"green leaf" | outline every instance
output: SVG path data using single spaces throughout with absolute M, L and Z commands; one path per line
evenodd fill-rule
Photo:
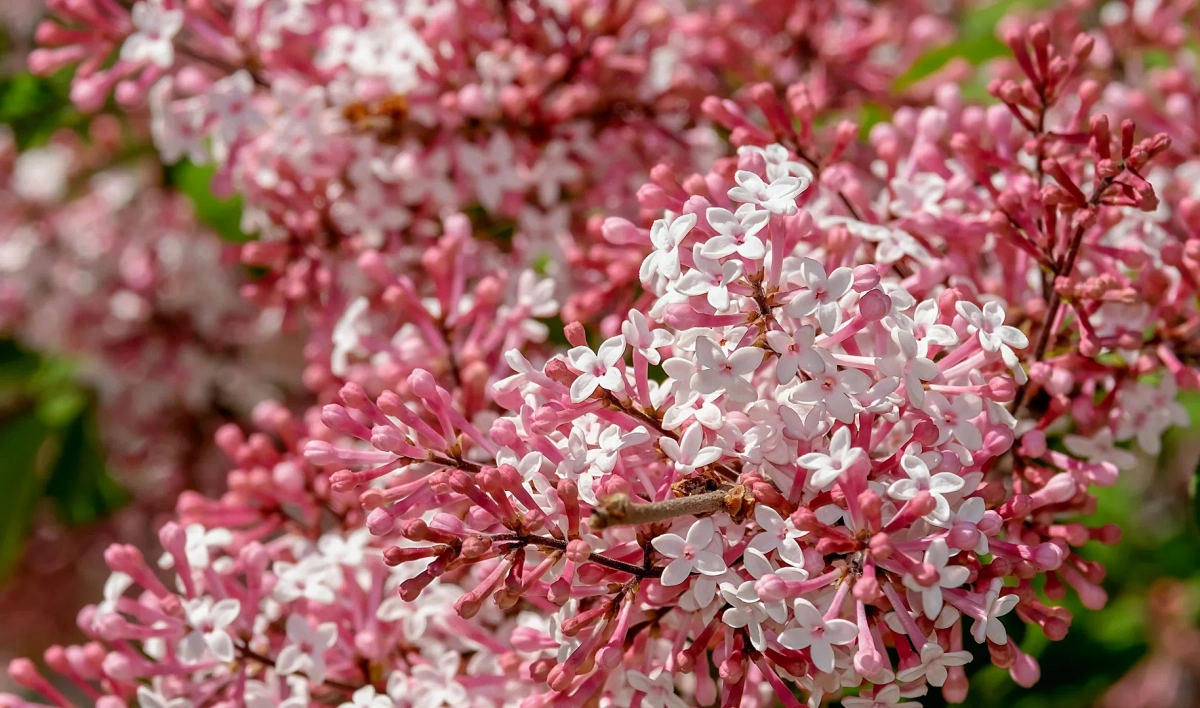
M 127 495 L 108 474 L 98 441 L 94 406 L 89 406 L 73 419 L 64 432 L 60 454 L 44 490 L 44 496 L 54 501 L 59 521 L 68 525 L 80 525 L 90 523 L 110 514 L 126 502 Z
M 193 202 L 197 219 L 202 223 L 213 229 L 223 240 L 236 243 L 251 241 L 254 237 L 243 232 L 241 226 L 243 207 L 243 200 L 240 194 L 227 199 L 218 198 L 211 189 L 211 184 L 216 171 L 216 166 L 199 166 L 187 161 L 183 161 L 167 169 L 167 182 L 173 185 Z
M 49 77 L 39 77 L 25 72 L 0 79 L 0 124 L 8 125 L 13 131 L 18 147 L 23 149 L 44 143 L 56 130 L 63 127 L 77 129 L 85 125 L 85 118 L 72 105 L 69 98 L 71 70 L 63 70 Z
M 0 575 L 6 574 L 20 556 L 32 514 L 46 482 L 46 473 L 57 454 L 58 444 L 51 434 L 52 430 L 30 409 L 3 421 L 0 430 L 0 480 L 4 487 L 4 493 L 0 495 Z
M 916 82 L 933 74 L 954 58 L 961 58 L 976 66 L 995 58 L 1008 55 L 1010 51 L 1006 45 L 996 37 L 996 28 L 1001 19 L 1020 8 L 1037 7 L 1048 4 L 1048 0 L 999 0 L 986 6 L 973 8 L 965 13 L 960 24 L 958 40 L 938 47 L 916 60 L 906 73 L 896 80 L 897 89 L 906 88 Z M 969 83 L 964 92 L 967 88 L 978 89 Z

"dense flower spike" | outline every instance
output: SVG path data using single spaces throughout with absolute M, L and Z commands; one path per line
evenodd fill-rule
M 1069 587 L 1090 610 L 1105 604 L 1104 568 L 1085 557 L 1088 542 L 1117 543 L 1119 528 L 1085 526 L 1095 487 L 1107 486 L 1185 420 L 1176 392 L 1197 387 L 1200 202 L 1194 184 L 1200 149 L 1185 101 L 1196 98 L 1183 69 L 1160 81 L 1162 113 L 1136 111 L 1113 61 L 1130 17 L 1149 27 L 1166 19 L 1110 2 L 1095 28 L 1071 27 L 1060 13 L 999 28 L 1014 58 L 994 68 L 987 105 L 968 102 L 945 69 L 858 142 L 859 126 L 838 111 L 888 92 L 879 52 L 906 58 L 940 27 L 918 4 L 795 3 L 743 18 L 736 3 L 700 4 L 693 12 L 654 3 L 226 3 L 156 1 L 125 11 L 107 2 L 64 3 L 33 63 L 45 69 L 120 49 L 116 64 L 85 59 L 74 84 L 79 102 L 149 100 L 163 156 L 216 160 L 221 184 L 247 193 L 250 224 L 264 236 L 241 253 L 268 273 L 247 295 L 301 309 L 312 331 L 304 380 L 321 401 L 301 417 L 274 403 L 256 409 L 257 434 L 225 426 L 216 440 L 235 465 L 220 500 L 187 493 L 161 536 L 168 583 L 130 546 L 111 547 L 104 601 L 79 615 L 90 644 L 49 650 L 45 661 L 100 705 L 423 706 L 464 703 L 502 706 L 818 706 L 856 688 L 845 707 L 915 705 L 932 690 L 962 703 L 973 643 L 1022 686 L 1038 681 L 1040 666 L 1010 640 L 1005 623 L 1026 622 L 1061 640 L 1072 618 L 1059 602 Z M 30 662 L 13 662 L 12 679 L 59 705 L 68 703 Z M 912 44 L 891 45 L 892 13 L 915 17 Z M 561 240 L 533 237 L 550 220 Z M 549 241 L 570 253 L 539 259 Z M 766 42 L 783 25 L 791 43 Z

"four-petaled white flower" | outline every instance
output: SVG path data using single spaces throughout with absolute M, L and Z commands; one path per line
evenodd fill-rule
M 395 708 L 394 702 L 386 695 L 378 694 L 373 685 L 367 685 L 355 691 L 352 695 L 352 700 L 344 703 L 340 704 L 339 708 Z M 464 701 L 466 696 L 464 691 Z
M 697 469 L 713 463 L 721 457 L 722 452 L 721 448 L 713 446 L 702 447 L 704 433 L 702 425 L 692 424 L 684 433 L 678 442 L 669 437 L 660 437 L 659 444 L 663 451 L 673 462 L 680 475 L 689 475 Z
M 943 445 L 952 436 L 971 452 L 982 449 L 983 438 L 979 428 L 970 421 L 982 413 L 982 402 L 977 396 L 966 394 L 954 397 L 952 402 L 939 392 L 931 391 L 926 394 L 925 410 L 930 414 L 932 420 L 939 430 L 938 446 Z
M 249 72 L 244 69 L 216 81 L 210 88 L 208 94 L 208 104 L 217 129 L 216 134 L 227 144 L 231 144 L 244 132 L 267 125 L 266 120 L 254 104 L 254 81 Z
M 120 57 L 123 61 L 135 63 L 146 61 L 164 69 L 170 68 L 174 61 L 174 53 L 173 40 L 184 25 L 184 13 L 180 9 L 165 9 L 161 0 L 147 0 L 134 5 L 131 12 L 131 19 L 138 31 L 129 36 L 121 46 Z
M 804 536 L 807 532 L 796 529 L 789 519 L 785 519 L 774 509 L 764 504 L 758 504 L 755 508 L 755 519 L 762 531 L 752 539 L 749 548 L 766 554 L 776 550 L 779 556 L 794 567 L 802 568 L 804 563 L 803 553 L 795 539 Z
M 191 664 L 197 663 L 203 659 L 206 649 L 217 659 L 225 662 L 232 661 L 235 655 L 232 638 L 226 630 L 238 617 L 241 608 L 238 600 L 229 598 L 214 602 L 213 598 L 205 596 L 185 602 L 184 606 L 188 624 L 192 627 L 192 631 L 181 640 L 178 649 L 179 657 L 184 663 Z
M 530 317 L 541 318 L 550 317 L 557 313 L 560 304 L 554 299 L 555 283 L 554 278 L 541 278 L 532 270 L 524 270 L 519 277 L 517 284 L 517 300 L 518 306 L 524 307 Z
M 201 571 L 209 567 L 210 561 L 210 548 L 222 548 L 232 543 L 234 539 L 232 533 L 227 529 L 222 528 L 206 529 L 202 524 L 190 524 L 186 529 L 185 554 L 188 563 L 194 571 Z M 158 564 L 160 568 L 167 569 L 174 567 L 174 558 L 168 553 L 164 553 L 159 559 Z
M 1019 597 L 1014 594 L 1000 595 L 1003 585 L 1003 579 L 995 578 L 983 599 L 983 616 L 975 618 L 972 630 L 972 634 L 976 642 L 982 643 L 986 640 L 996 644 L 1007 644 L 1007 634 L 1004 626 L 1000 618 L 1014 609 L 1019 602 Z
M 712 543 L 715 531 L 711 518 L 698 519 L 692 524 L 684 539 L 675 534 L 665 534 L 655 537 L 652 541 L 653 547 L 665 557 L 673 559 L 664 569 L 661 578 L 661 583 L 665 586 L 674 586 L 684 583 L 690 574 L 695 571 L 707 575 L 714 576 L 723 574 L 726 570 L 726 564 L 720 554 L 707 550 Z
M 680 293 L 691 296 L 705 296 L 708 303 L 718 312 L 722 312 L 730 306 L 731 298 L 728 288 L 730 284 L 738 280 L 743 274 L 742 262 L 732 259 L 722 262 L 702 255 L 703 244 L 696 244 L 693 248 L 694 268 L 687 271 L 677 282 L 675 288 Z
M 696 214 L 686 214 L 672 219 L 659 219 L 654 222 L 650 231 L 650 237 L 654 250 L 643 260 L 640 270 L 641 282 L 648 285 L 652 282 L 656 274 L 660 274 L 668 280 L 676 280 L 681 273 L 678 247 L 696 225 L 697 219 Z
M 996 301 L 987 302 L 981 310 L 976 304 L 961 299 L 956 304 L 957 313 L 968 323 L 968 334 L 978 334 L 980 343 L 986 352 L 1000 352 L 1006 364 L 1011 368 L 1021 366 L 1013 350 L 1026 348 L 1029 343 L 1025 334 L 1015 327 L 1004 325 L 1005 315 L 1003 307 Z
M 917 702 L 902 702 L 901 688 L 895 683 L 881 687 L 875 690 L 874 694 L 869 696 L 864 694 L 857 696 L 846 697 L 842 699 L 843 708 L 895 708 L 899 705 L 903 708 L 921 708 L 921 704 Z
M 137 696 L 139 708 L 192 708 L 193 704 L 190 700 L 182 697 L 178 697 L 169 699 L 163 696 L 160 689 L 154 689 L 148 686 L 143 685 L 138 687 L 137 692 Z
M 579 403 L 590 397 L 597 387 L 616 392 L 624 389 L 623 366 L 617 364 L 623 360 L 626 344 L 624 335 L 618 335 L 603 342 L 595 353 L 587 346 L 573 347 L 567 354 L 570 365 L 581 373 L 571 385 L 571 398 L 573 403 Z
M 918 340 L 911 332 L 898 328 L 892 330 L 891 335 L 899 350 L 876 360 L 876 365 L 883 374 L 902 379 L 905 386 L 905 393 L 912 404 L 919 408 L 924 406 L 925 396 L 924 383 L 935 380 L 940 373 L 939 367 L 928 357 L 928 344 L 923 340 Z
M 676 397 L 674 405 L 667 409 L 663 416 L 663 427 L 668 430 L 674 430 L 693 418 L 708 429 L 719 430 L 723 424 L 723 412 L 715 401 L 723 394 L 718 393 L 710 394 L 703 394 L 693 391 L 684 398 Z
M 763 349 L 756 347 L 743 347 L 727 355 L 720 346 L 708 337 L 701 337 L 696 340 L 696 359 L 704 368 L 692 376 L 691 383 L 692 388 L 701 393 L 712 393 L 722 389 L 731 400 L 748 404 L 758 399 L 758 392 L 745 377 L 756 371 L 764 355 Z
M 661 356 L 657 349 L 674 343 L 674 337 L 670 331 L 664 328 L 650 329 L 646 316 L 637 309 L 630 309 L 627 320 L 622 323 L 622 332 L 630 346 L 644 357 L 649 364 L 658 365 L 661 361 Z
M 720 587 L 721 596 L 730 606 L 722 613 L 722 622 L 729 627 L 746 629 L 754 649 L 761 651 L 766 648 L 766 640 L 762 625 L 769 617 L 767 604 L 761 601 L 755 588 L 755 580 L 746 580 L 735 586 L 733 583 L 723 583 Z
M 319 685 L 324 682 L 326 669 L 324 655 L 336 642 L 338 632 L 336 623 L 326 622 L 319 625 L 314 629 L 302 615 L 290 614 L 286 623 L 286 632 L 289 643 L 281 649 L 276 660 L 276 669 L 282 676 L 301 672 L 314 684 Z
M 940 687 L 944 685 L 948 677 L 948 667 L 962 666 L 970 662 L 972 656 L 970 652 L 964 651 L 946 651 L 933 637 L 924 643 L 920 653 L 920 663 L 899 672 L 896 677 L 899 681 L 906 682 L 914 681 L 924 676 L 931 686 Z
M 811 325 L 804 325 L 797 328 L 795 333 L 789 337 L 785 332 L 774 330 L 767 332 L 766 338 L 769 345 L 780 356 L 776 365 L 776 373 L 779 383 L 784 384 L 796 377 L 798 369 L 814 375 L 823 373 L 825 369 L 824 359 L 813 349 L 815 330 Z
M 1120 470 L 1131 470 L 1137 467 L 1138 457 L 1130 451 L 1115 446 L 1113 430 L 1105 426 L 1090 438 L 1073 434 L 1064 436 L 1063 443 L 1068 450 L 1073 455 L 1084 459 L 1091 463 L 1113 462 Z
M 813 174 L 810 168 L 801 162 L 792 159 L 789 150 L 781 144 L 775 143 L 765 147 L 753 146 L 740 146 L 737 151 L 738 156 L 755 153 L 761 155 L 765 161 L 767 178 L 771 180 L 790 175 L 800 178 L 806 187 L 813 181 Z
M 921 596 L 922 610 L 927 618 L 936 619 L 940 613 L 944 603 L 942 588 L 958 588 L 966 582 L 971 572 L 966 566 L 947 566 L 949 558 L 949 549 L 943 537 L 933 539 L 925 553 L 924 562 L 934 568 L 938 573 L 937 582 L 930 587 L 921 586 L 911 574 L 905 574 L 903 581 L 906 587 Z
M 849 292 L 853 284 L 853 271 L 848 267 L 840 267 L 827 274 L 823 266 L 812 258 L 806 258 L 801 261 L 798 276 L 805 288 L 796 292 L 784 308 L 787 315 L 799 318 L 815 313 L 822 330 L 827 334 L 832 333 L 840 327 L 842 320 L 842 310 L 839 300 Z
M 806 599 L 798 598 L 793 602 L 793 612 L 796 626 L 785 630 L 778 637 L 779 644 L 788 649 L 796 650 L 809 649 L 814 666 L 821 672 L 832 672 L 834 668 L 834 655 L 832 646 L 852 644 L 858 636 L 858 627 L 851 621 L 840 619 L 832 619 L 826 620 L 813 604 Z
M 495 131 L 486 146 L 479 146 L 463 142 L 458 148 L 458 166 L 473 179 L 480 203 L 490 211 L 496 211 L 506 193 L 523 188 L 523 181 L 515 168 L 516 162 L 515 151 L 506 131 Z
M 613 471 L 619 452 L 626 448 L 642 444 L 650 440 L 650 435 L 642 426 L 627 432 L 617 425 L 610 425 L 604 429 L 597 441 L 598 447 L 587 451 L 586 458 L 598 474 L 603 474 Z
M 828 454 L 813 452 L 805 454 L 798 459 L 798 463 L 811 471 L 808 480 L 808 486 L 817 491 L 823 491 L 839 479 L 842 474 L 866 457 L 864 450 L 852 446 L 850 430 L 846 427 L 841 427 L 831 437 Z
M 736 186 L 727 191 L 728 197 L 735 202 L 756 205 L 772 213 L 783 215 L 794 214 L 797 210 L 796 199 L 809 185 L 805 179 L 788 175 L 778 177 L 767 183 L 757 174 L 744 170 L 738 170 L 735 174 Z
M 461 661 L 460 656 L 457 652 L 443 652 L 433 664 L 419 664 L 413 667 L 411 673 L 411 683 L 409 696 L 413 703 L 414 708 L 440 708 L 445 705 L 454 708 L 461 708 L 469 703 L 470 697 L 465 687 L 456 679 Z
M 858 410 L 857 395 L 865 393 L 871 387 L 872 381 L 868 375 L 857 369 L 849 368 L 839 370 L 832 361 L 827 361 L 823 372 L 797 386 L 790 394 L 791 399 L 797 403 L 816 404 L 823 404 L 838 421 L 851 425 Z
M 708 222 L 717 234 L 702 244 L 699 253 L 708 259 L 719 259 L 736 253 L 741 257 L 752 260 L 762 259 L 766 252 L 765 243 L 756 235 L 769 223 L 771 212 L 756 209 L 753 204 L 742 204 L 735 213 L 722 208 L 711 207 L 706 210 L 705 215 Z
M 663 669 L 659 669 L 651 677 L 639 671 L 633 670 L 626 672 L 626 678 L 632 688 L 644 694 L 641 703 L 642 708 L 687 708 L 687 704 L 676 694 L 673 679 L 673 674 Z
M 961 490 L 965 483 L 962 477 L 949 472 L 940 472 L 931 476 L 930 467 L 936 468 L 941 462 L 942 456 L 937 451 L 919 454 L 905 453 L 901 459 L 901 466 L 909 477 L 892 483 L 888 489 L 888 493 L 892 498 L 904 501 L 912 499 L 921 491 L 928 491 L 936 503 L 934 510 L 925 517 L 931 523 L 941 526 L 947 526 L 951 516 L 951 509 L 945 495 Z

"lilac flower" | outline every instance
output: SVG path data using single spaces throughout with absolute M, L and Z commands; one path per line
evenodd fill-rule
M 812 471 L 808 479 L 808 486 L 815 490 L 823 491 L 839 479 L 842 474 L 853 467 L 861 460 L 866 458 L 864 451 L 851 445 L 850 428 L 842 427 L 835 432 L 831 439 L 828 454 L 812 452 L 799 457 L 798 464 Z
M 626 672 L 626 679 L 635 690 L 644 693 L 641 703 L 645 708 L 687 708 L 687 704 L 676 694 L 672 674 L 660 668 L 651 677 L 639 671 L 633 670 Z
M 849 292 L 853 284 L 853 271 L 847 267 L 840 267 L 827 275 L 825 269 L 817 262 L 808 257 L 801 261 L 798 278 L 806 288 L 796 293 L 784 308 L 786 313 L 792 317 L 803 317 L 815 313 L 823 331 L 830 334 L 840 327 L 842 319 L 842 308 L 838 301 Z
M 718 312 L 723 312 L 729 308 L 731 299 L 728 287 L 742 276 L 742 263 L 736 260 L 728 260 L 723 263 L 702 255 L 702 244 L 695 244 L 693 257 L 696 267 L 683 274 L 674 287 L 678 292 L 691 296 L 705 296 L 708 303 Z
M 182 640 L 178 648 L 180 659 L 189 664 L 199 663 L 204 657 L 206 649 L 212 656 L 221 661 L 228 662 L 233 660 L 235 655 L 233 641 L 226 628 L 236 620 L 241 610 L 240 602 L 235 599 L 226 599 L 214 602 L 213 598 L 205 596 L 188 601 L 185 608 L 188 623 L 193 630 Z
M 673 343 L 674 338 L 669 330 L 661 328 L 650 330 L 647 318 L 639 311 L 634 309 L 629 311 L 628 317 L 622 324 L 622 332 L 630 346 L 644 356 L 649 364 L 656 365 L 661 362 L 661 356 L 658 349 Z
M 791 152 L 783 145 L 775 143 L 762 147 L 748 145 L 738 147 L 737 155 L 757 154 L 762 156 L 766 164 L 766 174 L 768 179 L 773 180 L 789 175 L 799 178 L 806 189 L 813 181 L 812 171 L 804 163 L 791 159 Z
M 970 569 L 960 565 L 948 566 L 949 550 L 944 539 L 940 537 L 932 540 L 924 556 L 924 562 L 934 568 L 938 574 L 938 581 L 930 587 L 921 586 L 909 573 L 904 576 L 904 585 L 913 591 L 921 595 L 922 609 L 928 619 L 936 619 L 944 606 L 943 588 L 958 588 L 966 582 L 970 574 Z
M 951 510 L 945 495 L 958 491 L 964 487 L 964 478 L 949 472 L 940 472 L 931 476 L 930 471 L 931 466 L 935 468 L 941 461 L 941 454 L 936 452 L 920 454 L 909 453 L 902 456 L 900 465 L 909 477 L 892 483 L 888 488 L 888 495 L 903 502 L 912 499 L 921 491 L 929 492 L 935 502 L 935 509 L 926 517 L 931 523 L 941 526 L 946 526 L 950 520 Z
M 833 646 L 847 645 L 853 643 L 858 635 L 858 627 L 852 622 L 841 619 L 825 619 L 813 604 L 806 599 L 798 598 L 793 602 L 794 626 L 782 632 L 778 638 L 779 644 L 788 649 L 797 650 L 808 649 L 814 664 L 818 670 L 825 672 L 833 672 L 834 662 Z
M 691 385 L 697 392 L 708 394 L 722 389 L 731 400 L 748 403 L 757 400 L 758 394 L 754 387 L 744 377 L 754 372 L 762 361 L 764 354 L 762 349 L 755 347 L 747 347 L 736 350 L 728 355 L 709 337 L 702 337 L 696 340 L 696 359 L 704 368 L 692 377 Z
M 734 212 L 715 207 L 708 208 L 705 213 L 706 219 L 717 235 L 702 244 L 699 253 L 708 259 L 719 259 L 736 253 L 742 257 L 752 260 L 760 260 L 765 256 L 766 248 L 762 239 L 757 235 L 770 221 L 771 212 L 756 209 L 753 204 L 743 204 Z
M 686 214 L 672 219 L 659 219 L 651 226 L 650 237 L 654 249 L 642 262 L 640 272 L 641 283 L 650 284 L 657 274 L 669 280 L 676 280 L 681 274 L 678 247 L 695 226 L 697 219 L 696 214 Z
M 697 469 L 711 464 L 719 459 L 722 454 L 721 448 L 712 446 L 702 447 L 703 437 L 703 427 L 694 423 L 685 432 L 678 442 L 669 437 L 660 437 L 659 444 L 665 453 L 674 463 L 675 467 L 681 475 L 691 474 Z
M 571 398 L 573 403 L 579 403 L 591 396 L 598 386 L 609 391 L 618 392 L 624 389 L 624 380 L 622 376 L 623 364 L 617 364 L 623 360 L 626 344 L 624 336 L 618 335 L 603 342 L 595 353 L 587 346 L 573 347 L 567 355 L 572 367 L 581 372 L 571 385 Z
M 490 211 L 498 208 L 502 199 L 507 192 L 520 189 L 524 186 L 522 180 L 514 168 L 515 161 L 514 148 L 511 140 L 505 131 L 496 131 L 484 146 L 463 142 L 458 149 L 458 164 L 473 180 L 481 203 Z
M 722 622 L 729 627 L 745 629 L 749 636 L 753 647 L 760 651 L 766 649 L 766 639 L 762 625 L 769 617 L 766 604 L 761 602 L 755 589 L 755 580 L 745 580 L 739 584 L 727 583 L 720 585 L 721 596 L 729 606 L 722 614 Z
M 276 660 L 276 668 L 279 673 L 285 675 L 301 672 L 313 683 L 318 685 L 324 683 L 326 667 L 323 654 L 334 646 L 337 638 L 337 625 L 332 622 L 322 623 L 314 629 L 302 615 L 292 614 L 287 617 L 286 630 L 289 643 L 281 649 Z
M 874 693 L 869 695 L 865 693 L 858 696 L 849 696 L 842 699 L 843 708 L 896 708 L 900 706 L 906 708 L 921 708 L 921 704 L 917 702 L 902 702 L 902 698 L 900 686 L 894 683 L 877 688 Z
M 920 652 L 920 663 L 907 669 L 898 672 L 897 679 L 904 682 L 910 682 L 924 677 L 932 687 L 940 687 L 944 685 L 948 677 L 947 667 L 963 666 L 972 660 L 971 653 L 966 651 L 947 651 L 936 641 L 931 640 L 925 642 Z
M 353 693 L 351 701 L 340 704 L 339 708 L 395 708 L 393 701 L 386 695 L 378 694 L 373 685 L 367 684 Z
M 708 550 L 715 532 L 711 518 L 696 520 L 687 531 L 686 538 L 682 538 L 675 534 L 666 534 L 655 537 L 652 541 L 653 547 L 665 557 L 673 559 L 662 572 L 661 581 L 664 586 L 672 586 L 682 584 L 693 571 L 712 576 L 724 574 L 726 566 L 721 556 Z
M 131 19 L 138 31 L 127 38 L 121 48 L 120 55 L 122 60 L 135 63 L 145 61 L 164 69 L 169 68 L 174 62 L 174 51 L 173 40 L 183 26 L 184 14 L 181 10 L 164 8 L 161 0 L 147 0 L 134 4 L 131 13 Z
M 968 333 L 979 335 L 979 340 L 985 351 L 992 352 L 999 351 L 1009 366 L 1018 365 L 1014 349 L 1024 349 L 1029 343 L 1025 334 L 1018 329 L 1004 324 L 1005 314 L 1003 307 L 997 301 L 988 301 L 981 310 L 976 304 L 963 300 L 956 302 L 956 311 L 968 324 Z
M 872 383 L 870 377 L 856 369 L 848 368 L 839 370 L 832 362 L 826 362 L 824 371 L 812 379 L 804 382 L 791 392 L 791 398 L 794 402 L 809 404 L 822 404 L 835 418 L 843 423 L 851 424 L 858 409 L 853 395 L 864 393 Z
M 913 405 L 920 407 L 924 406 L 925 396 L 924 383 L 935 380 L 940 373 L 940 369 L 928 356 L 928 347 L 924 340 L 918 340 L 909 332 L 902 329 L 894 329 L 891 333 L 893 340 L 898 347 L 898 351 L 877 359 L 876 364 L 881 372 L 888 376 L 897 377 L 903 380 L 906 394 Z
M 800 178 L 791 176 L 783 176 L 772 179 L 770 183 L 764 182 L 760 176 L 752 172 L 740 170 L 735 173 L 736 186 L 728 191 L 728 197 L 733 201 L 755 205 L 775 214 L 793 214 L 798 210 L 794 200 L 807 188 L 808 183 Z
M 1138 463 L 1138 457 L 1127 450 L 1115 446 L 1112 428 L 1105 427 L 1096 432 L 1091 438 L 1075 435 L 1067 435 L 1063 437 L 1063 444 L 1073 455 L 1092 463 L 1113 462 L 1120 470 L 1131 470 L 1136 468 Z
M 776 510 L 761 504 L 755 507 L 755 519 L 761 530 L 751 541 L 749 548 L 765 554 L 776 551 L 780 557 L 795 567 L 802 568 L 804 562 L 803 553 L 795 539 L 807 534 L 795 528 L 789 519 L 784 519 Z
M 981 618 L 976 618 L 972 630 L 972 635 L 977 643 L 982 643 L 986 640 L 1001 645 L 1007 643 L 1007 634 L 1004 626 L 999 618 L 1009 613 L 1019 602 L 1019 597 L 1014 594 L 999 594 L 1004 585 L 1002 578 L 995 578 L 983 598 L 983 614 Z
M 970 395 L 955 396 L 952 402 L 939 392 L 927 392 L 926 397 L 926 409 L 939 431 L 938 445 L 944 444 L 951 436 L 964 445 L 968 450 L 975 451 L 982 447 L 982 435 L 979 429 L 971 420 L 982 412 L 982 403 L 978 398 Z
M 823 373 L 825 366 L 824 361 L 813 347 L 816 332 L 810 324 L 797 327 L 794 334 L 790 337 L 785 333 L 777 330 L 768 331 L 766 337 L 768 343 L 773 350 L 780 355 L 776 367 L 776 375 L 780 384 L 785 384 L 795 378 L 799 369 L 814 376 Z

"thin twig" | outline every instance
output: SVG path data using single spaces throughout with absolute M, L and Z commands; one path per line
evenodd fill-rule
M 641 578 L 662 576 L 662 569 L 653 567 L 647 568 L 606 557 L 596 552 L 592 552 L 586 561 Z M 495 535 L 491 537 L 493 543 L 516 542 L 528 545 L 534 545 L 561 550 L 566 550 L 568 543 L 564 540 L 551 537 L 513 532 Z

